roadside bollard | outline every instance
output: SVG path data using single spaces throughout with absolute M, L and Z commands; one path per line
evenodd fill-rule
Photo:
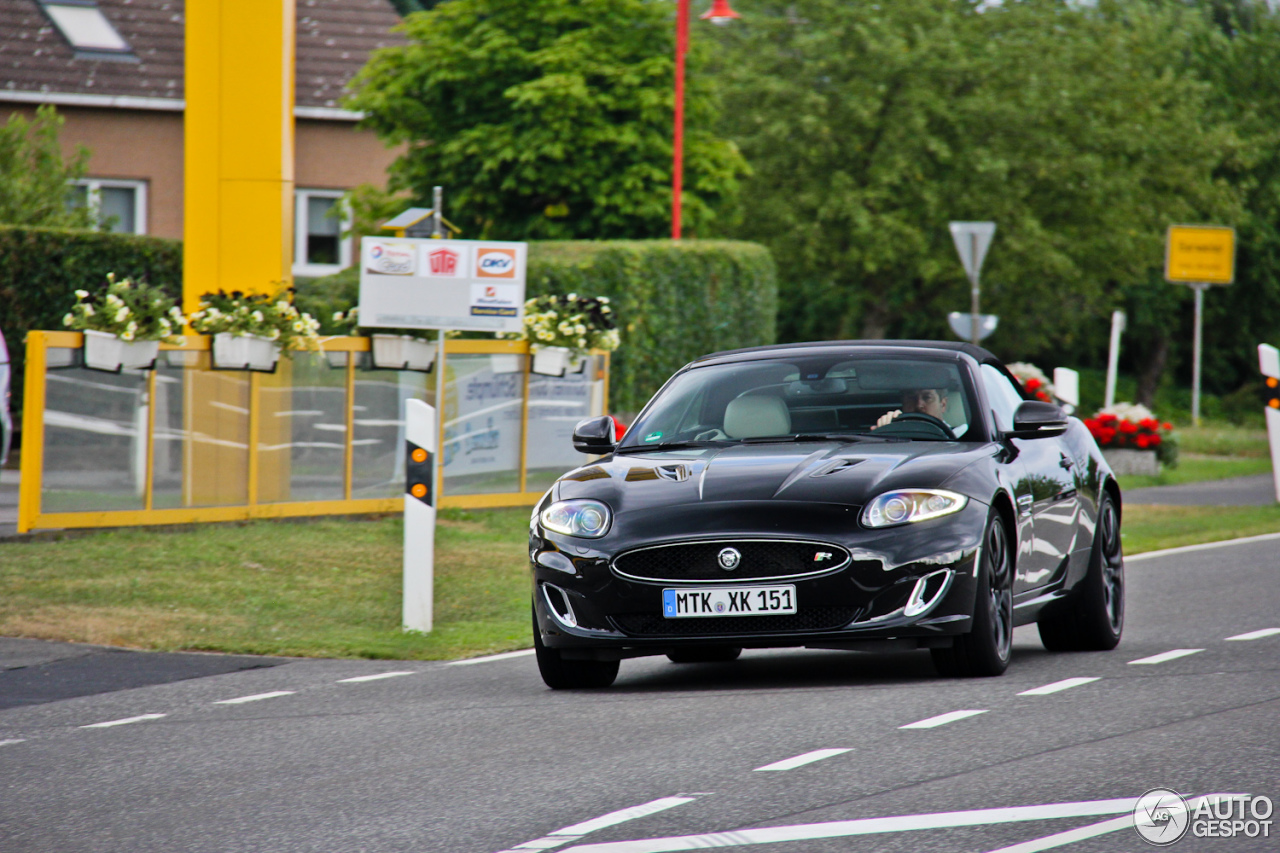
M 432 628 L 433 607 L 434 536 L 436 520 L 435 497 L 435 471 L 437 436 L 435 409 L 419 399 L 406 400 L 406 492 L 404 500 L 403 567 L 403 629 L 407 631 L 431 632 Z
M 1266 407 L 1265 412 L 1273 469 L 1273 476 L 1277 501 L 1280 502 L 1280 350 L 1273 346 L 1259 343 L 1258 349 L 1260 368 L 1265 378 L 1265 397 Z

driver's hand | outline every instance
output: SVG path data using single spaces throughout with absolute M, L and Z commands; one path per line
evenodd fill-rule
M 893 410 L 881 416 L 877 421 L 873 429 L 883 426 L 888 424 L 901 414 L 902 414 L 902 410 Z

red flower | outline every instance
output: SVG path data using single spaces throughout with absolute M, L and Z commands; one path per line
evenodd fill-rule
M 1163 426 L 1163 429 L 1171 431 L 1173 429 L 1173 425 L 1169 422 L 1165 422 L 1162 426 Z
M 1132 422 L 1127 420 L 1119 422 L 1118 427 L 1119 431 L 1126 434 L 1132 434 L 1138 432 L 1138 426 Z
M 1025 389 L 1030 392 L 1033 392 L 1042 386 L 1041 381 L 1035 378 L 1030 378 L 1025 384 Z
M 1159 428 L 1159 423 L 1152 418 L 1147 418 L 1140 421 L 1139 424 L 1143 429 L 1152 430 Z
M 1154 434 L 1149 436 L 1149 444 L 1151 447 L 1155 447 L 1159 446 L 1162 442 L 1162 438 L 1159 434 Z
M 1109 444 L 1115 439 L 1116 431 L 1114 428 L 1107 427 L 1103 427 L 1099 429 L 1097 438 L 1100 444 Z
M 1151 437 L 1145 434 L 1137 436 L 1136 443 L 1139 448 L 1145 449 L 1149 446 Z
M 1115 423 L 1118 419 L 1116 415 L 1107 413 L 1098 415 L 1098 421 L 1103 424 L 1108 424 Z

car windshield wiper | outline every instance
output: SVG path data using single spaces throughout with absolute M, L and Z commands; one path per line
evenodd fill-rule
M 725 445 L 725 440 L 690 440 L 688 441 L 677 441 L 665 442 L 643 445 L 633 445 L 617 448 L 614 453 L 645 452 L 657 450 L 686 449 L 698 449 L 712 447 L 720 447 Z
M 861 441 L 870 436 L 864 436 L 859 434 L 843 433 L 828 433 L 818 434 L 800 433 L 789 435 L 753 437 L 741 439 L 741 443 L 747 444 L 762 443 L 800 442 L 817 441 L 831 441 L 854 442 Z

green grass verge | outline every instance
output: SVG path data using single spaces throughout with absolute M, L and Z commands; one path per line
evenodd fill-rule
M 1148 505 L 1126 505 L 1123 512 L 1122 537 L 1125 553 L 1131 555 L 1148 551 L 1231 539 L 1241 537 L 1280 532 L 1280 506 L 1239 507 L 1164 506 Z
M 411 659 L 448 659 L 528 647 L 531 641 L 529 618 L 529 573 L 526 554 L 528 509 L 480 512 L 442 511 L 437 533 L 434 630 L 428 635 L 400 631 L 402 526 L 400 518 L 251 523 L 102 531 L 42 540 L 0 544 L 0 634 L 164 650 L 200 650 L 271 655 Z
M 1184 453 L 1176 468 L 1163 470 L 1156 476 L 1122 475 L 1117 478 L 1123 491 L 1145 487 L 1173 485 L 1268 473 L 1272 471 L 1270 459 L 1265 457 L 1191 456 Z

